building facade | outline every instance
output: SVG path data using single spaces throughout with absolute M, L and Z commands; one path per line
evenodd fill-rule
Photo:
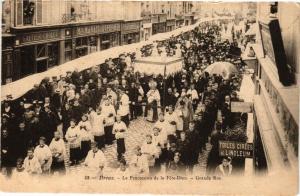
M 254 48 L 257 56 L 257 65 L 255 71 L 255 83 L 256 89 L 254 101 L 254 146 L 255 150 L 254 155 L 255 158 L 254 163 L 255 171 L 259 172 L 270 173 L 281 171 L 289 171 L 297 175 L 298 161 L 298 151 L 299 107 L 299 81 L 297 81 L 299 74 L 300 59 L 299 55 L 300 49 L 300 38 L 298 35 L 300 28 L 300 6 L 296 3 L 286 3 L 280 2 L 278 3 L 257 3 L 257 21 L 260 27 L 260 32 L 256 35 L 257 39 L 256 44 Z M 278 64 L 275 59 L 275 54 L 267 40 L 268 36 L 265 30 L 264 24 L 268 25 L 271 20 L 278 20 L 283 43 L 283 48 L 286 58 L 287 65 L 291 74 L 289 78 L 291 82 L 288 85 L 280 79 L 280 74 L 278 70 L 282 64 Z M 275 42 L 272 44 L 279 44 Z
M 151 35 L 164 32 L 171 31 L 183 25 L 189 25 L 195 22 L 192 18 L 193 6 L 195 3 L 190 2 L 162 1 L 102 1 L 80 0 L 4 0 L 2 3 L 2 23 L 2 40 L 2 85 L 35 73 L 39 73 L 53 67 L 94 52 L 104 50 L 116 46 L 138 42 L 142 40 L 148 40 Z
M 53 1 L 47 0 L 7 0 L 3 2 L 3 12 L 2 19 L 3 23 L 2 50 L 2 85 L 32 74 L 42 72 L 50 68 L 80 57 L 90 53 L 107 49 L 116 46 L 138 42 L 140 41 L 141 18 L 140 15 L 141 11 L 140 2 L 104 1 L 80 1 L 70 0 L 66 1 L 62 0 Z M 128 10 L 136 10 L 136 12 L 128 12 Z

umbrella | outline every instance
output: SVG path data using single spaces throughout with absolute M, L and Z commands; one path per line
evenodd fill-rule
M 232 73 L 237 73 L 238 71 L 235 65 L 232 64 L 227 62 L 217 62 L 208 66 L 204 71 L 204 72 L 208 72 L 210 75 L 214 74 L 221 75 L 223 78 L 228 79 Z

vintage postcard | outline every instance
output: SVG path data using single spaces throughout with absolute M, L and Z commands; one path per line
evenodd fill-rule
M 2 0 L 1 99 L 1 154 L 0 191 L 5 192 L 73 193 L 171 194 L 268 195 L 296 195 L 298 190 L 299 71 L 300 63 L 300 4 L 296 2 L 269 2 L 131 1 L 63 0 Z

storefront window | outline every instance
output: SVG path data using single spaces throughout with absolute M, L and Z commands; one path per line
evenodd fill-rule
M 22 47 L 21 50 L 21 77 L 25 77 L 26 76 L 34 73 L 35 55 L 34 55 L 35 53 L 34 46 L 28 46 L 26 47 Z
M 88 38 L 86 37 L 82 37 L 84 38 L 77 38 L 76 41 L 76 58 L 78 58 L 84 56 L 88 54 Z
M 71 60 L 72 60 L 72 40 L 66 40 L 65 43 L 65 62 L 67 62 Z
M 48 44 L 48 54 L 49 58 L 48 63 L 48 68 L 51 67 L 58 65 L 58 56 L 59 52 L 58 43 L 56 42 L 54 43 L 52 43 Z
M 96 36 L 92 36 L 90 37 L 89 38 L 89 53 L 92 53 L 97 51 L 97 37 Z

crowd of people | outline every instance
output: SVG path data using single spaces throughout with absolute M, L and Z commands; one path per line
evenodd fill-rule
M 1 168 L 8 176 L 26 173 L 30 175 L 50 175 L 54 173 L 65 174 L 67 165 L 84 165 L 89 172 L 90 176 L 102 176 L 107 160 L 102 150 L 116 143 L 117 149 L 117 157 L 120 167 L 115 171 L 119 174 L 128 173 L 139 176 L 155 175 L 165 169 L 168 174 L 192 173 L 194 167 L 198 162 L 199 154 L 206 150 L 208 141 L 213 146 L 209 158 L 207 171 L 211 174 L 230 175 L 232 170 L 230 158 L 218 156 L 218 141 L 224 139 L 224 134 L 227 129 L 233 127 L 238 116 L 231 112 L 230 107 L 232 101 L 239 101 L 237 94 L 242 75 L 236 74 L 228 78 L 215 74 L 210 74 L 204 71 L 207 66 L 218 61 L 226 61 L 235 64 L 238 70 L 242 67 L 242 62 L 239 56 L 232 55 L 229 50 L 237 43 L 220 40 L 220 26 L 206 23 L 187 33 L 169 39 L 158 44 L 156 48 L 150 45 L 141 49 L 141 55 L 149 56 L 153 50 L 159 50 L 158 55 L 165 51 L 167 56 L 178 55 L 179 51 L 183 59 L 183 67 L 180 72 L 166 76 L 160 75 L 150 75 L 134 72 L 134 61 L 138 55 L 134 53 L 128 53 L 120 54 L 119 58 L 106 60 L 103 64 L 80 72 L 75 70 L 59 77 L 45 78 L 31 90 L 19 99 L 13 101 L 10 95 L 2 105 L 1 142 Z M 154 127 L 151 134 L 147 134 L 144 142 L 135 148 L 134 156 L 125 158 L 126 146 L 126 138 L 130 131 L 130 123 L 138 118 L 153 123 Z

